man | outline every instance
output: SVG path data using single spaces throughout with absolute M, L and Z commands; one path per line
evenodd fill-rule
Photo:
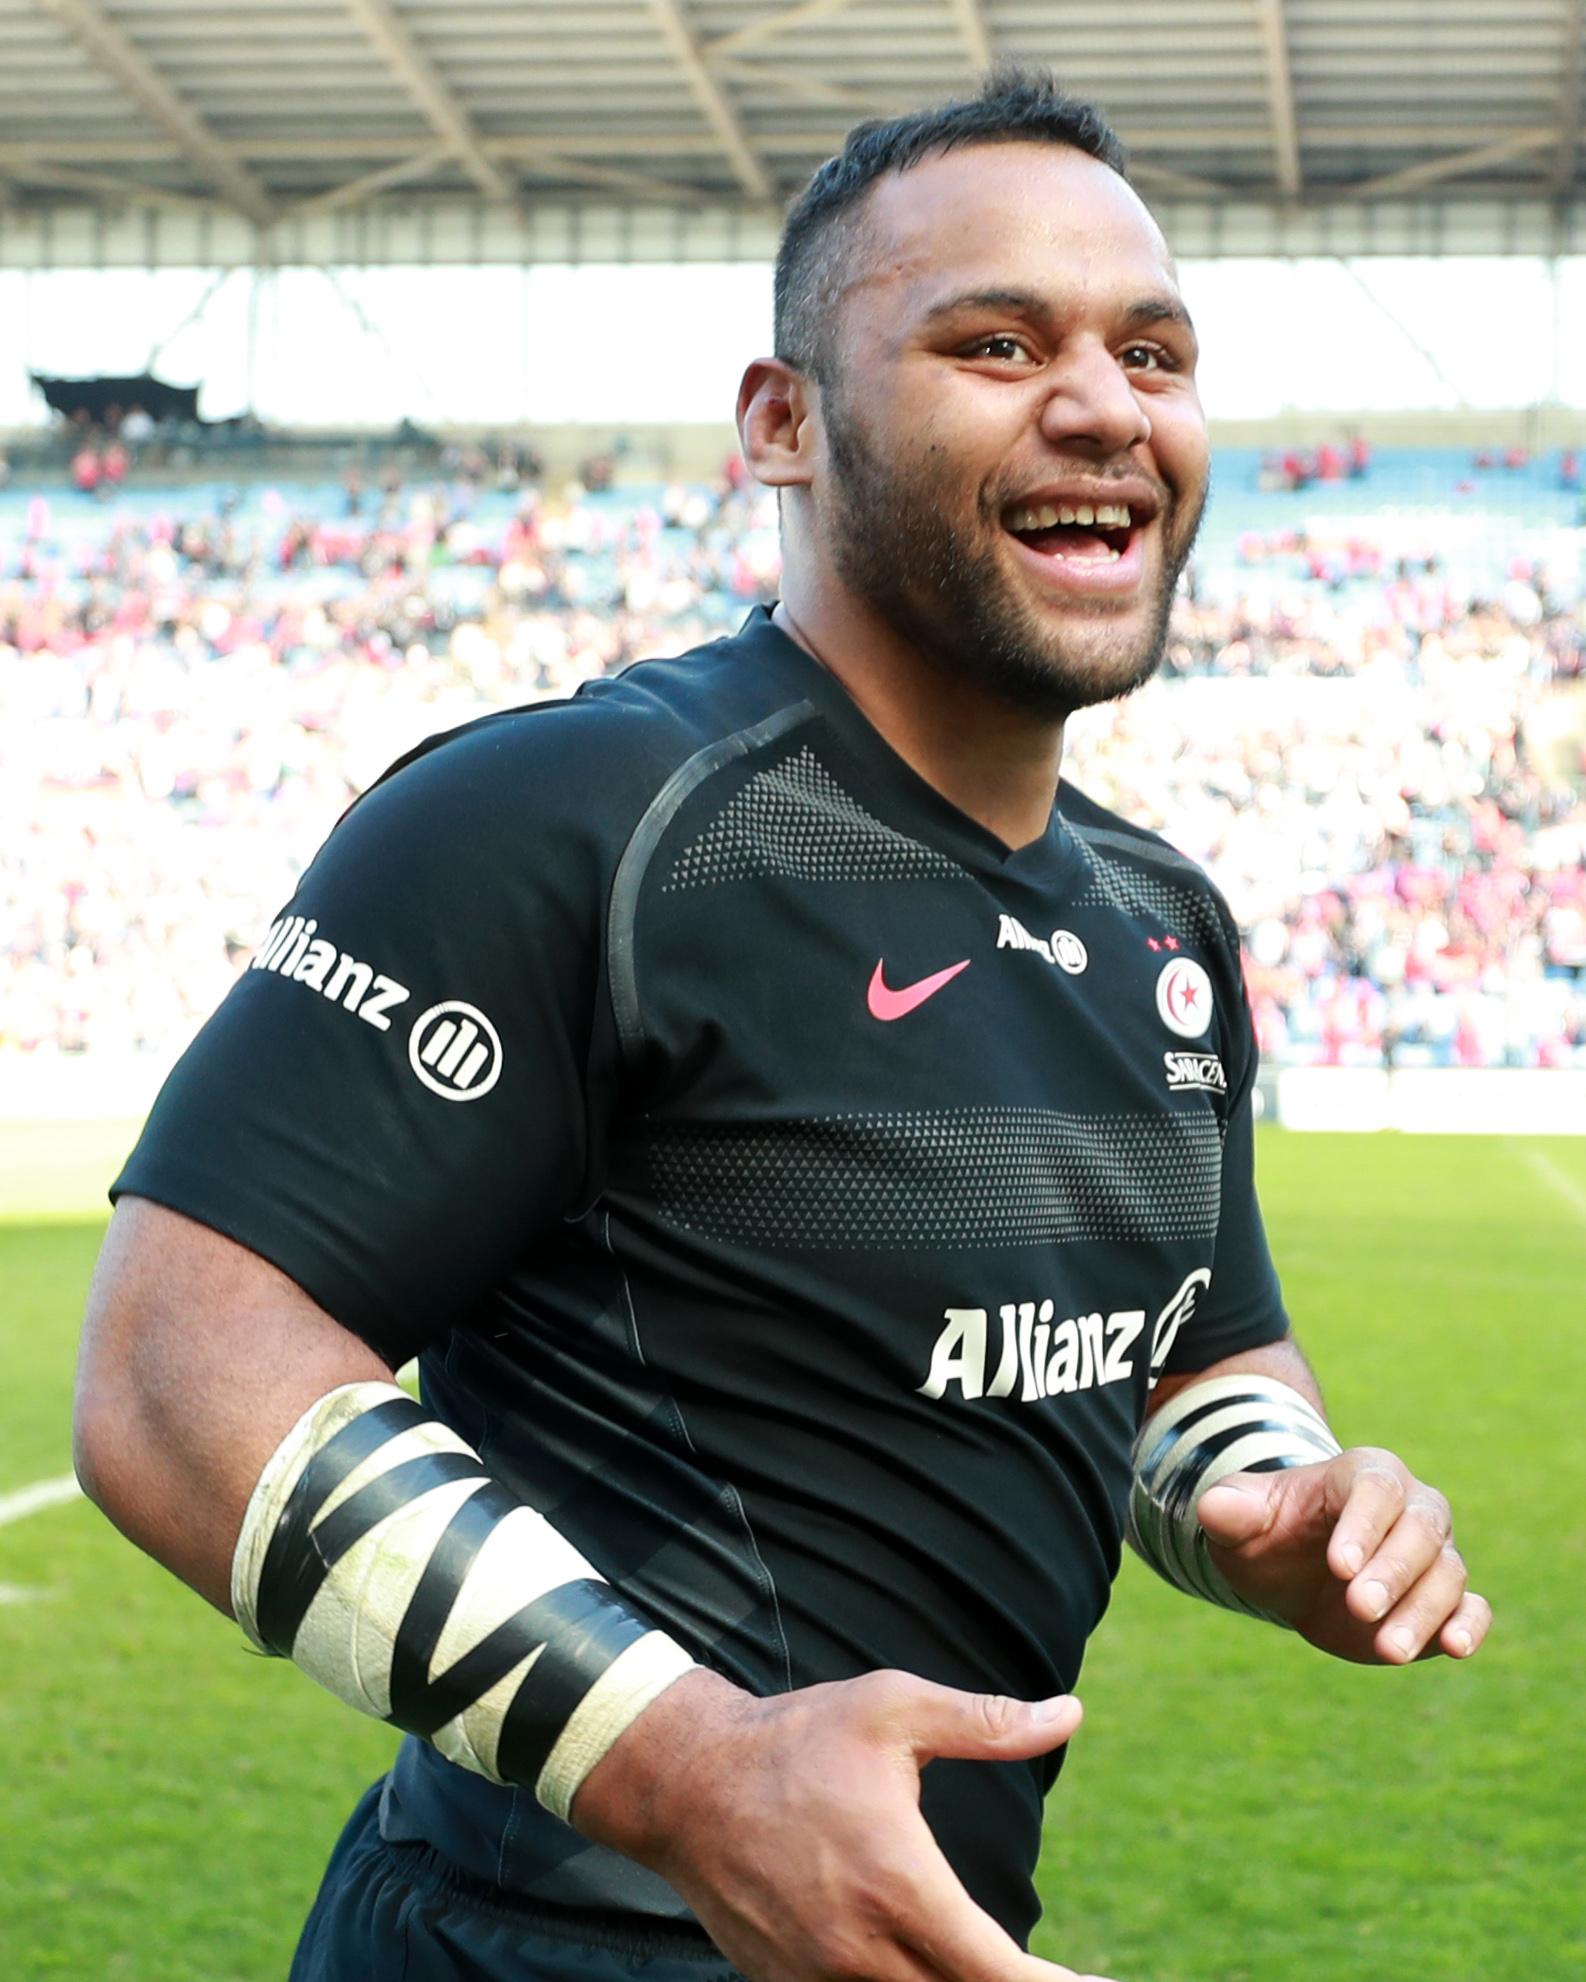
M 1069 1692 L 1118 1565 L 1123 1530 L 1171 1581 L 1366 1663 L 1475 1651 L 1489 1620 L 1451 1545 L 1447 1505 L 1384 1451 L 1338 1452 L 1282 1308 L 1252 1191 L 1251 1034 L 1227 910 L 1191 863 L 1058 784 L 1065 717 L 1150 677 L 1204 502 L 1208 459 L 1191 328 L 1165 247 L 1100 119 L 1033 76 L 1008 76 L 965 103 L 855 133 L 792 212 L 777 267 L 777 356 L 751 364 L 738 397 L 744 458 L 782 497 L 785 593 L 734 640 L 633 671 L 560 704 L 488 719 L 416 753 L 350 811 L 160 1101 L 126 1172 L 90 1311 L 77 1424 L 82 1477 L 113 1520 L 272 1649 L 411 1736 L 344 1833 L 298 1953 L 296 1976 L 427 1978 L 734 1966 L 756 1980 L 1070 1977 L 1025 1953 L 1043 1797 L 1079 1711 Z M 422 1405 L 389 1383 L 417 1352 Z

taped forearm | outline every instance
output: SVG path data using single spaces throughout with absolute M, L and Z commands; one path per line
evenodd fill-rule
M 366 1381 L 334 1390 L 307 1410 L 271 1456 L 249 1501 L 232 1562 L 233 1613 L 255 1646 L 288 1657 L 346 1703 L 432 1741 L 447 1758 L 492 1780 L 529 1785 L 544 1805 L 565 1820 L 584 1777 L 637 1715 L 695 1663 L 679 1645 L 637 1615 L 550 1524 L 491 1479 L 470 1446 L 394 1385 Z
M 1129 1544 L 1159 1575 L 1179 1589 L 1245 1615 L 1284 1622 L 1239 1597 L 1216 1568 L 1197 1512 L 1201 1496 L 1217 1483 L 1237 1472 L 1268 1472 L 1333 1458 L 1341 1449 L 1318 1410 L 1296 1390 L 1269 1375 L 1233 1374 L 1188 1384 L 1146 1422 L 1135 1444 L 1126 1531 Z

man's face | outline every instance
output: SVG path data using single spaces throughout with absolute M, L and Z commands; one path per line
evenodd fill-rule
M 937 666 L 1045 714 L 1059 714 L 1131 691 L 1157 668 L 1177 578 L 1192 546 L 1206 496 L 1209 445 L 1194 379 L 1196 345 L 1161 234 L 1136 196 L 1111 169 L 1068 147 L 1018 142 L 956 150 L 876 183 L 865 205 L 862 242 L 833 327 L 837 373 L 820 391 L 826 462 L 813 487 L 816 530 L 837 574 L 854 597 Z

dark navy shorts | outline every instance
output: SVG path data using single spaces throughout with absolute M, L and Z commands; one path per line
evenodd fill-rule
M 693 1930 L 659 1925 L 654 1932 L 547 1921 L 542 1910 L 517 1905 L 509 1894 L 482 1888 L 423 1845 L 385 1842 L 378 1831 L 380 1783 L 363 1796 L 336 1846 L 294 1958 L 289 1982 L 543 1982 L 742 1982 L 736 1971 Z

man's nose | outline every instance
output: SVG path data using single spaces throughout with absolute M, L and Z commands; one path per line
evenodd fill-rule
M 1076 340 L 1054 369 L 1052 388 L 1042 407 L 1040 423 L 1046 439 L 1063 445 L 1087 444 L 1104 456 L 1121 454 L 1151 438 L 1151 422 L 1127 372 L 1100 339 Z

